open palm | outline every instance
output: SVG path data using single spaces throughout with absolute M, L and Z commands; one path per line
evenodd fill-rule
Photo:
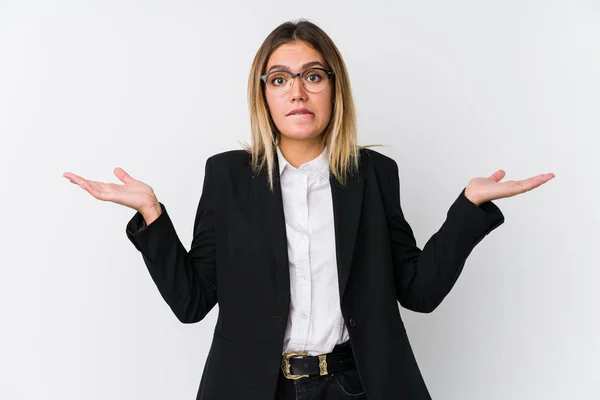
M 145 209 L 156 203 L 156 197 L 152 188 L 146 184 L 133 178 L 122 169 L 118 167 L 114 169 L 114 174 L 125 184 L 106 183 L 88 180 L 71 172 L 67 172 L 62 175 L 71 182 L 78 185 L 99 200 L 112 202 L 132 208 L 140 212 Z
M 490 201 L 502 198 L 511 197 L 531 190 L 540 186 L 556 176 L 552 173 L 549 173 L 537 175 L 524 180 L 513 180 L 502 182 L 499 181 L 506 176 L 504 170 L 498 170 L 489 177 L 485 178 L 481 177 L 471 179 L 465 190 L 465 196 L 474 203 L 478 205 Z

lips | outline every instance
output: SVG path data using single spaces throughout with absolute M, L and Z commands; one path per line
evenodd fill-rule
M 300 109 L 295 109 L 291 111 L 287 114 L 287 116 L 298 115 L 303 115 L 305 114 L 314 115 L 309 109 L 305 108 L 298 108 Z

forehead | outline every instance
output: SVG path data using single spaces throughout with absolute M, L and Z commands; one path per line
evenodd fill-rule
M 313 61 L 318 61 L 325 65 L 325 62 L 322 56 L 319 52 L 303 41 L 296 41 L 281 45 L 270 55 L 266 68 L 267 70 L 273 65 L 279 64 L 286 65 L 292 69 L 298 69 L 305 63 Z

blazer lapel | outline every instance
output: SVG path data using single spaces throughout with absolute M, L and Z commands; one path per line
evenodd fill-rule
M 287 247 L 287 240 L 281 188 L 279 178 L 279 169 L 277 157 L 275 157 L 275 165 L 273 177 L 274 188 L 273 192 L 270 191 L 268 181 L 268 172 L 264 170 L 257 174 L 252 174 L 251 184 L 252 190 L 259 210 L 261 215 L 262 224 L 266 234 L 266 239 L 270 247 L 276 263 L 276 268 L 274 272 L 277 289 L 277 308 L 282 313 L 287 313 L 289 309 L 290 289 L 289 266 Z
M 342 301 L 350 273 L 361 214 L 364 186 L 364 162 L 361 160 L 359 172 L 349 176 L 345 187 L 341 185 L 333 175 L 330 175 L 330 181 L 332 194 L 334 217 L 334 224 L 338 275 L 340 298 L 340 302 Z

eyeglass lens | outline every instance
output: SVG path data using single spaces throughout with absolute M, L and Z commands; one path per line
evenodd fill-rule
M 328 82 L 328 75 L 325 71 L 318 69 L 307 69 L 304 73 L 301 79 L 305 89 L 310 92 L 317 93 L 323 90 L 326 86 Z M 269 90 L 275 94 L 285 94 L 291 89 L 293 82 L 289 73 L 277 71 L 269 75 L 266 82 Z

